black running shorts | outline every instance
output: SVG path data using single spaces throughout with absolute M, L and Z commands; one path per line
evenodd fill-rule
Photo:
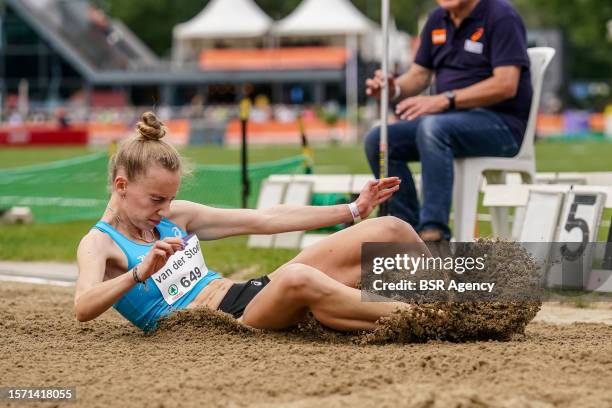
M 245 309 L 248 304 L 271 280 L 266 276 L 259 277 L 261 278 L 252 279 L 242 283 L 236 283 L 232 285 L 221 302 L 218 309 L 223 312 L 231 314 L 236 318 L 240 318 L 243 314 Z

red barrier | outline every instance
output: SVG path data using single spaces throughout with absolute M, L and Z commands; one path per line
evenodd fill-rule
M 69 145 L 85 145 L 88 141 L 88 131 L 79 127 L 72 127 L 64 129 L 56 127 L 44 127 L 8 127 L 0 128 L 0 145 Z

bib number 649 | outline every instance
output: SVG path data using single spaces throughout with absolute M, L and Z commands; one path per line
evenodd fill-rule
M 188 276 L 183 276 L 180 280 L 181 285 L 185 288 L 186 288 L 190 287 L 192 283 L 197 282 L 198 279 L 202 277 L 202 273 L 199 267 L 195 267 L 192 271 L 190 271 Z

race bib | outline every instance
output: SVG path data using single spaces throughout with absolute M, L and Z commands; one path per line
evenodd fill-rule
M 166 302 L 171 305 L 184 296 L 202 279 L 206 276 L 208 269 L 204 261 L 198 238 L 194 234 L 185 242 L 185 249 L 176 253 L 170 257 L 164 267 L 151 276 L 155 284 L 161 292 Z

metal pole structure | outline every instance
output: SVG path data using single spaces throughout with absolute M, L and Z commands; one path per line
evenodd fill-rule
M 305 174 L 313 174 L 314 155 L 313 151 L 309 145 L 308 140 L 305 129 L 303 118 L 303 112 L 300 112 L 297 118 L 300 135 L 301 136 L 302 152 L 304 159 Z
M 357 34 L 351 33 L 346 36 L 347 61 L 345 73 L 346 77 L 345 83 L 346 89 L 346 111 L 348 127 L 347 128 L 347 135 L 350 140 L 356 140 L 359 122 L 358 121 L 358 60 L 357 56 L 358 48 L 358 41 Z
M 7 91 L 6 92 L 5 73 L 5 62 L 6 48 L 9 44 L 5 44 L 5 36 L 4 29 L 5 25 L 4 21 L 5 21 L 6 6 L 3 0 L 0 4 L 0 119 L 4 110 L 5 102 Z
M 388 27 L 389 13 L 389 0 L 382 0 L 382 8 L 381 12 L 382 24 L 382 48 L 381 69 L 383 73 L 383 86 L 381 90 L 380 101 L 380 134 L 379 157 L 379 176 L 381 179 L 388 176 L 388 128 L 387 130 L 388 121 L 389 91 L 388 82 L 388 57 L 389 31 Z M 388 214 L 388 202 L 384 202 L 379 209 L 379 216 L 383 216 Z
M 603 260 L 603 264 L 602 269 L 606 269 L 608 270 L 612 269 L 612 219 L 611 222 L 610 228 L 608 232 L 607 244 L 605 248 L 605 252 Z
M 247 136 L 247 128 L 250 111 L 250 101 L 248 98 L 244 98 L 240 103 L 240 110 L 241 132 L 242 141 L 241 146 L 241 171 L 242 189 L 241 200 L 242 208 L 247 208 L 248 198 L 250 191 L 250 185 L 248 177 Z

